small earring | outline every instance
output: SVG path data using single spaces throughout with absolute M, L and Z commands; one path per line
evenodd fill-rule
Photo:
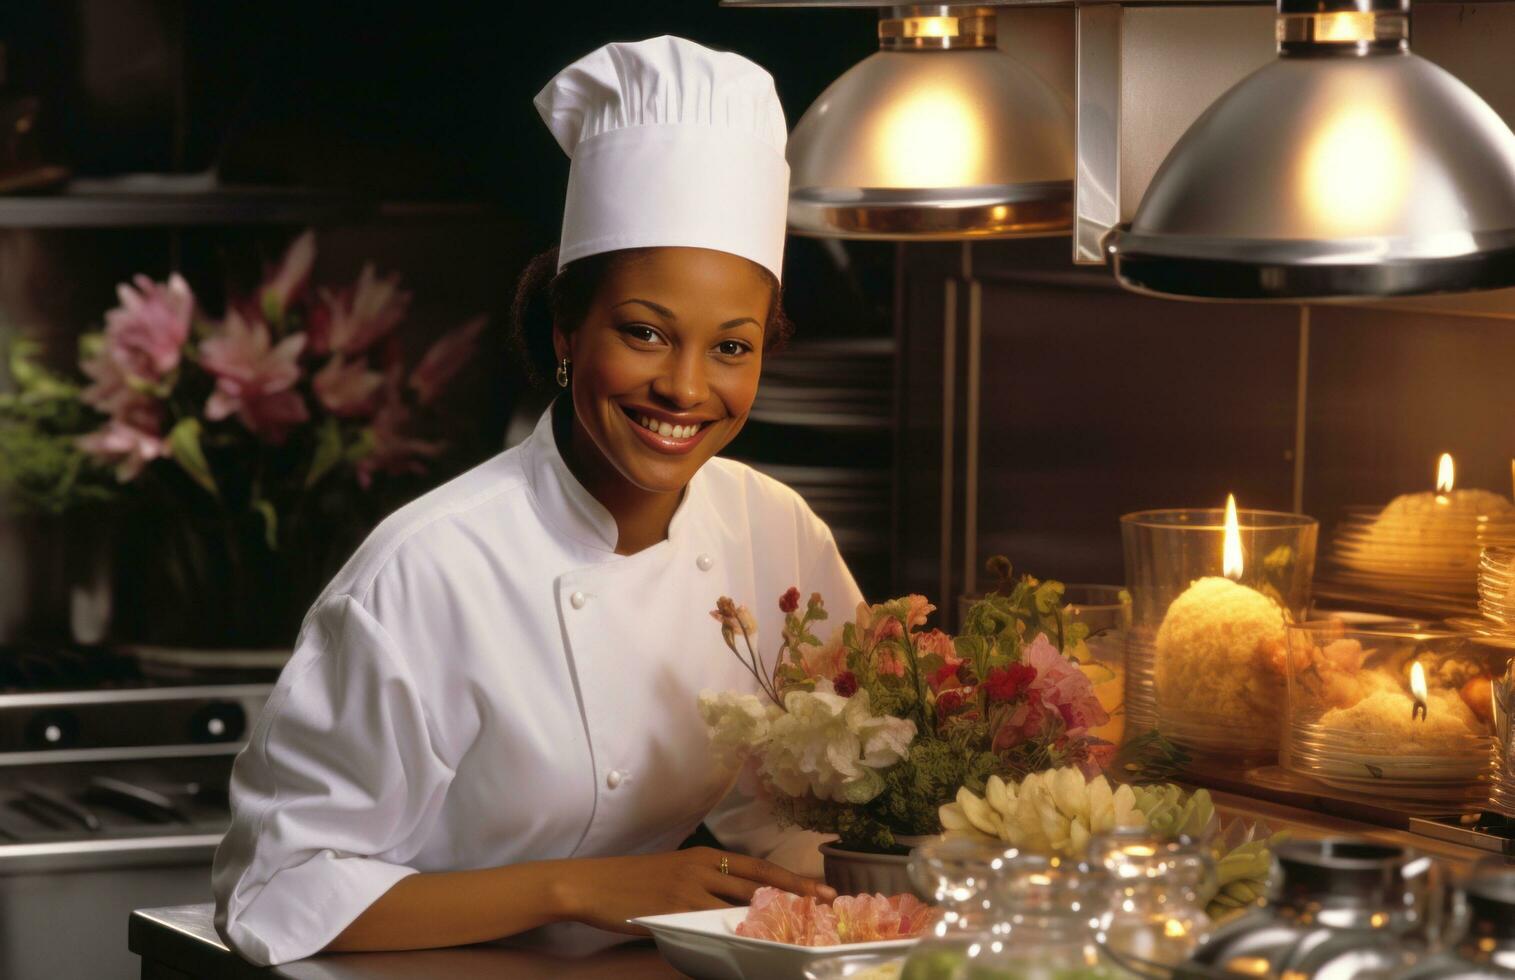
M 570 380 L 569 372 L 570 362 L 569 358 L 563 357 L 559 363 L 556 372 L 556 382 L 560 388 L 568 388 Z

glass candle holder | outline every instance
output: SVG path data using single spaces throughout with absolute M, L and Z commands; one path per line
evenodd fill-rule
M 1302 619 L 1309 604 L 1318 540 L 1318 521 L 1305 515 L 1253 510 L 1237 512 L 1242 569 L 1224 573 L 1224 511 L 1215 508 L 1142 511 L 1121 518 L 1127 583 L 1132 599 L 1132 624 L 1127 634 L 1126 685 L 1127 739 L 1155 728 L 1188 751 L 1196 769 L 1270 764 L 1276 757 L 1284 694 L 1285 623 Z
M 1111 718 L 1107 723 L 1092 730 L 1093 737 L 1119 745 L 1126 727 L 1125 696 L 1125 677 L 1126 635 L 1130 627 L 1132 605 L 1130 595 L 1122 586 L 1110 585 L 1069 584 L 1065 590 L 1064 619 L 1070 623 L 1082 623 L 1090 629 L 1087 639 L 1070 651 L 1093 684 L 1095 696 Z
M 1495 744 L 1493 679 L 1502 672 L 1509 653 L 1480 643 L 1471 635 L 1405 623 L 1349 628 L 1338 621 L 1293 623 L 1288 628 L 1288 704 L 1281 764 L 1287 769 L 1359 796 L 1383 799 L 1404 812 L 1445 814 L 1480 811 L 1488 800 Z

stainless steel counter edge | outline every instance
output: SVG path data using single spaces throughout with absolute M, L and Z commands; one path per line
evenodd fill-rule
M 185 834 L 181 835 L 118 839 L 88 840 L 0 845 L 0 875 L 140 866 L 192 864 L 209 864 L 222 834 Z
M 208 905 L 190 905 L 136 911 L 131 914 L 128 927 L 128 949 L 143 959 L 143 978 L 167 976 L 214 977 L 220 980 L 266 979 L 280 974 L 279 970 L 253 966 L 231 952 L 215 933 L 212 921 L 213 909 Z

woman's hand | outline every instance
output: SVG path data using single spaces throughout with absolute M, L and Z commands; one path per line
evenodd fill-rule
M 747 904 L 758 887 L 769 886 L 828 902 L 837 897 L 833 888 L 764 860 L 704 847 L 650 855 L 585 859 L 562 862 L 562 875 L 555 884 L 555 895 L 561 918 L 583 922 L 602 929 L 644 936 L 646 931 L 626 921 L 641 916 L 702 910 Z M 723 857 L 727 861 L 728 874 L 720 872 Z

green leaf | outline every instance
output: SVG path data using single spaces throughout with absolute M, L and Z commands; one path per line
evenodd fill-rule
M 336 466 L 343 461 L 344 453 L 340 426 L 335 418 L 328 417 L 316 433 L 316 443 L 309 471 L 304 482 L 305 489 L 311 488 Z
M 193 480 L 214 496 L 220 496 L 201 444 L 202 427 L 198 418 L 190 417 L 179 421 L 170 432 L 168 439 L 172 457 Z
M 278 518 L 277 513 L 272 503 L 266 499 L 258 498 L 253 503 L 253 508 L 263 519 L 264 525 L 265 541 L 270 551 L 278 551 Z

